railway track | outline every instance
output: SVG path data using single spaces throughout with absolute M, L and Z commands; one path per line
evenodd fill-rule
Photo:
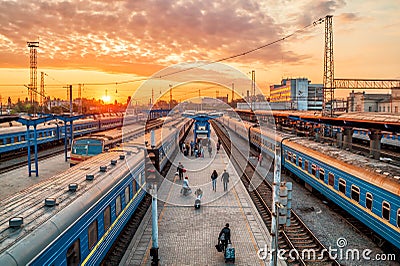
M 340 265 L 337 261 L 329 257 L 325 247 L 298 216 L 292 211 L 290 227 L 285 226 L 284 230 L 280 230 L 278 241 L 279 249 L 285 251 L 285 255 L 289 264 L 294 265 Z M 228 155 L 235 164 L 240 167 L 246 160 L 246 164 L 241 179 L 249 194 L 256 206 L 264 222 L 269 230 L 271 230 L 272 214 L 271 208 L 272 198 L 272 187 L 266 180 L 259 175 L 255 168 L 240 151 L 235 146 L 231 146 L 230 140 L 222 130 L 217 126 L 215 122 L 212 122 L 213 128 L 222 142 Z M 256 178 L 256 180 L 262 180 L 259 186 L 253 188 L 251 182 L 252 178 Z M 232 152 L 230 149 L 231 147 L 238 150 L 234 151 L 235 156 L 231 156 Z M 318 256 L 308 256 L 308 254 L 315 254 Z M 238 158 L 237 154 L 241 154 L 242 158 Z
M 22 154 L 26 154 L 26 150 L 22 153 L 20 153 L 16 155 L 13 159 L 3 160 L 0 161 L 0 174 L 2 174 L 19 168 L 23 166 L 27 165 L 27 156 L 21 156 Z M 40 161 L 63 153 L 64 151 L 64 146 L 59 145 L 61 146 L 48 150 L 44 150 L 38 153 L 38 161 Z M 34 153 L 32 151 L 31 159 L 33 163 L 34 161 Z

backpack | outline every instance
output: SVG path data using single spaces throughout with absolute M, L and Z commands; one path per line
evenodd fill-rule
M 224 231 L 221 235 L 220 240 L 223 241 L 225 240 L 225 235 Z

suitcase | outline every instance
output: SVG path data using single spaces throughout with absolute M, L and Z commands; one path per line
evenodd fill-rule
M 201 205 L 201 200 L 200 199 L 196 199 L 195 202 L 194 207 L 196 208 L 194 209 L 199 209 Z
M 233 244 L 228 244 L 228 245 L 225 251 L 225 263 L 230 262 L 234 263 L 235 261 L 235 248 L 231 245 Z

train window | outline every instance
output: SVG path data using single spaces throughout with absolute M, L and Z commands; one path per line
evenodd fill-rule
M 3 139 L 0 139 L 0 145 L 4 145 L 5 143 Z
M 339 179 L 339 191 L 343 193 L 344 195 L 346 191 L 346 181 L 340 178 Z
M 128 185 L 125 189 L 125 204 L 129 204 L 128 203 L 130 199 L 130 192 L 129 187 Z
M 132 183 L 132 195 L 134 196 L 136 194 L 137 190 L 135 178 Z
M 287 158 L 290 162 L 292 159 L 292 153 L 291 152 L 287 152 Z
M 19 142 L 18 137 L 17 135 L 15 138 L 14 136 L 14 143 L 18 143 Z
M 351 188 L 351 198 L 356 201 L 359 202 L 360 196 L 360 191 L 359 187 L 358 187 L 354 185 L 352 185 Z
M 5 144 L 10 144 L 11 142 L 11 138 L 5 138 Z
M 304 169 L 308 172 L 309 171 L 308 167 L 309 169 L 308 165 L 309 167 L 309 164 L 307 160 L 305 160 Z
M 302 159 L 300 156 L 298 159 L 298 165 L 301 169 L 302 167 Z
M 104 223 L 104 231 L 107 231 L 111 224 L 111 207 L 109 206 L 108 205 L 104 211 L 103 215 Z
M 68 248 L 66 256 L 67 256 L 66 260 L 67 262 L 67 266 L 76 266 L 80 265 L 80 240 L 78 239 Z
M 388 202 L 384 201 L 383 200 L 382 207 L 382 217 L 387 220 L 389 221 L 390 219 L 390 204 Z
M 296 164 L 296 156 L 297 158 L 296 154 L 293 154 L 292 161 L 292 162 Z
M 316 165 L 314 164 L 312 164 L 312 175 L 316 176 Z
M 367 192 L 366 195 L 366 207 L 371 210 L 372 210 L 373 202 L 373 198 L 372 194 Z
M 20 141 L 25 141 L 25 136 L 23 135 L 20 136 Z
M 88 244 L 89 250 L 93 248 L 95 245 L 98 239 L 98 227 L 97 220 L 95 220 L 89 225 L 88 232 Z
M 400 227 L 400 209 L 398 209 L 397 212 L 397 227 Z
M 120 213 L 122 208 L 121 203 L 121 197 L 119 194 L 116 199 L 116 215 L 117 217 Z
M 320 180 L 322 180 L 323 181 L 325 177 L 325 174 L 324 169 L 320 169 L 319 172 L 319 176 Z
M 332 186 L 333 188 L 334 184 L 334 174 L 330 173 L 328 175 L 328 185 Z

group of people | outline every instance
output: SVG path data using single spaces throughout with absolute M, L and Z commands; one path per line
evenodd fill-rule
M 182 142 L 180 145 L 181 151 L 184 155 L 185 156 L 195 156 L 195 158 L 204 158 L 205 156 L 205 152 L 209 151 L 208 152 L 210 158 L 212 157 L 213 147 L 210 139 L 198 139 L 195 141 L 191 140 L 190 144 Z M 216 145 L 217 150 L 217 154 L 219 152 L 221 145 L 221 143 L 219 139 Z

